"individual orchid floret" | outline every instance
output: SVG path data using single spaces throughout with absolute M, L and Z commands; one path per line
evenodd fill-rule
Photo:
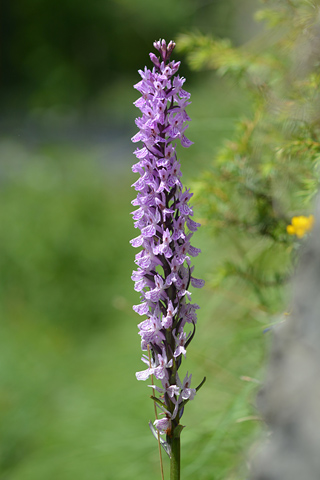
M 174 308 L 171 300 L 169 300 L 167 311 L 166 313 L 167 313 L 165 317 L 163 317 L 162 322 L 162 327 L 166 329 L 171 328 L 173 323 L 173 319 L 176 313 L 177 313 L 178 307 Z
M 167 394 L 171 400 L 175 403 L 176 403 L 176 401 L 175 396 L 179 396 L 180 392 L 180 388 L 176 385 L 170 385 L 169 381 L 166 377 L 161 381 L 162 383 L 163 388 L 153 385 L 147 385 L 152 388 L 153 388 L 157 391 L 162 394 Z
M 158 419 L 154 421 L 154 425 L 160 433 L 161 434 L 165 434 L 170 435 L 171 433 L 171 418 L 168 416 L 163 417 L 165 418 Z
M 187 335 L 185 332 L 181 332 L 178 337 L 176 336 L 174 332 L 173 331 L 173 335 L 175 339 L 176 343 L 176 348 L 173 355 L 176 358 L 183 354 L 186 359 L 186 350 L 185 346 L 188 339 Z
M 187 375 L 181 383 L 178 373 L 190 343 L 195 333 L 198 305 L 191 302 L 191 287 L 201 288 L 205 282 L 193 276 L 192 258 L 199 254 L 200 250 L 192 245 L 192 236 L 201 225 L 192 218 L 194 214 L 190 201 L 193 195 L 182 183 L 181 165 L 177 153 L 177 142 L 187 149 L 193 143 L 185 136 L 190 118 L 185 109 L 190 103 L 190 94 L 184 89 L 185 79 L 176 74 L 181 63 L 169 60 L 176 44 L 161 39 L 153 44 L 159 54 L 149 53 L 153 67 L 138 71 L 142 79 L 133 87 L 142 95 L 134 103 L 141 113 L 135 121 L 138 131 L 132 138 L 133 143 L 142 143 L 134 152 L 137 159 L 131 170 L 140 176 L 132 185 L 136 192 L 136 198 L 132 201 L 134 226 L 139 232 L 130 243 L 139 250 L 135 257 L 137 268 L 132 274 L 135 289 L 140 295 L 140 303 L 132 308 L 144 318 L 138 325 L 142 351 L 149 353 L 141 357 L 147 368 L 136 373 L 137 380 L 146 380 L 152 376 L 162 385 L 149 385 L 159 397 L 151 396 L 163 418 L 156 418 L 154 425 L 160 434 L 166 434 L 166 442 L 161 441 L 167 452 L 176 450 L 173 445 L 179 437 L 183 427 L 180 423 L 186 402 L 193 399 L 203 382 L 195 389 L 190 387 L 191 377 Z
M 162 355 L 158 354 L 158 365 L 154 370 L 154 374 L 157 379 L 162 379 L 166 377 L 167 373 L 168 370 L 172 367 L 173 363 L 173 359 L 168 360 L 165 352 L 163 352 Z
M 196 394 L 196 389 L 190 388 L 192 375 L 188 376 L 188 373 L 187 373 L 182 383 L 181 382 L 179 377 L 177 373 L 177 376 L 176 381 L 181 391 L 180 395 L 183 400 L 192 400 Z
M 159 316 L 154 314 L 147 319 L 140 323 L 138 326 L 140 330 L 138 335 L 141 335 L 141 339 L 145 341 L 148 344 L 161 345 L 162 340 L 165 340 L 165 336 L 162 330 L 162 325 Z

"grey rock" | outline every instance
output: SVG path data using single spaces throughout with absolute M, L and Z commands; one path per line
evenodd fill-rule
M 252 464 L 251 480 L 320 480 L 320 474 L 320 200 L 318 199 L 315 216 L 315 226 L 311 235 L 302 250 L 297 271 L 293 280 L 292 313 L 286 321 L 275 329 L 272 347 L 263 388 L 258 394 L 257 403 L 258 408 L 267 425 L 269 432 Z

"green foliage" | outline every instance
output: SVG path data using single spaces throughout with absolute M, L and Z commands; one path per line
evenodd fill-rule
M 1 57 L 2 73 L 1 77 L 2 101 L 11 108 L 21 109 L 58 107 L 64 111 L 85 104 L 104 94 L 105 90 L 117 84 L 119 78 L 124 78 L 130 84 L 136 71 L 144 66 L 153 41 L 160 38 L 174 39 L 178 30 L 200 23 L 204 26 L 212 16 L 217 18 L 216 30 L 221 29 L 220 18 L 226 17 L 233 18 L 232 6 L 235 0 L 228 0 L 223 6 L 212 3 L 206 5 L 200 0 L 164 0 L 160 2 L 151 2 L 147 0 L 94 0 L 90 2 L 82 0 L 17 0 L 13 2 L 4 2 L 2 6 L 0 37 L 1 43 L 6 45 Z M 107 112 L 111 111 L 106 104 Z
M 250 58 L 249 58 L 232 48 L 230 39 L 213 40 L 213 39 L 200 33 L 195 34 L 181 34 L 178 39 L 178 48 L 181 52 L 185 52 L 191 68 L 197 70 L 201 70 L 205 68 L 210 69 L 217 69 L 221 75 L 222 74 L 233 70 L 239 73 L 243 70 L 248 68 L 250 63 Z
M 0 212 L 1 231 L 0 236 L 1 255 L 0 260 L 1 277 L 0 294 L 1 315 L 9 321 L 27 308 L 29 316 L 64 329 L 70 329 L 78 334 L 92 332 L 106 324 L 112 326 L 112 316 L 114 312 L 114 297 L 120 294 L 115 291 L 115 286 L 120 275 L 121 267 L 130 261 L 130 252 L 125 238 L 121 240 L 112 234 L 114 226 L 124 228 L 118 210 L 126 201 L 129 209 L 129 196 L 115 199 L 117 180 L 109 181 L 105 171 L 101 175 L 86 161 L 72 150 L 63 149 L 63 155 L 69 155 L 66 163 L 57 148 L 39 153 L 31 161 L 27 156 L 17 161 L 18 151 L 16 147 L 11 165 L 7 164 L 6 173 L 7 177 L 0 191 L 1 204 L 6 206 Z
M 211 282 L 216 286 L 234 276 L 247 283 L 265 308 L 272 312 L 284 307 L 280 288 L 286 281 L 292 269 L 292 254 L 297 243 L 285 230 L 292 216 L 311 213 L 313 199 L 319 188 L 319 156 L 320 152 L 319 93 L 320 76 L 319 71 L 319 4 L 314 1 L 281 1 L 264 1 L 266 8 L 255 15 L 257 19 L 264 22 L 264 29 L 258 37 L 242 47 L 233 48 L 229 41 L 216 39 L 196 33 L 181 35 L 177 47 L 186 52 L 191 67 L 195 69 L 214 69 L 219 74 L 238 80 L 238 88 L 251 96 L 251 115 L 239 121 L 233 139 L 226 142 L 216 156 L 210 169 L 201 176 L 197 183 L 197 198 L 201 204 L 206 223 L 211 227 L 216 235 L 233 240 L 236 253 L 228 256 Z M 274 304 L 274 296 L 270 291 L 276 287 L 280 291 L 278 303 Z

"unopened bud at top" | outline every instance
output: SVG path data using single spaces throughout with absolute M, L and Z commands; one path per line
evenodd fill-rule
M 162 60 L 166 63 L 170 58 L 171 54 L 174 49 L 176 44 L 172 41 L 171 40 L 167 46 L 165 39 L 159 39 L 159 41 L 155 41 L 153 45 L 158 50 L 161 55 Z
M 159 69 L 160 67 L 160 61 L 158 57 L 153 53 L 151 52 L 149 55 L 151 60 L 155 66 L 155 67 Z
M 170 41 L 167 47 L 167 55 L 170 56 L 176 45 L 173 41 Z

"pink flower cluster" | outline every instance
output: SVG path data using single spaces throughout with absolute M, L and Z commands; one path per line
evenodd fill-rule
M 139 132 L 132 138 L 132 142 L 142 142 L 143 146 L 134 151 L 138 161 L 131 169 L 141 177 L 132 185 L 138 193 L 132 204 L 137 207 L 133 214 L 135 228 L 139 229 L 140 234 L 130 242 L 136 248 L 142 247 L 135 257 L 135 262 L 138 268 L 132 275 L 136 291 L 140 293 L 140 304 L 133 307 L 137 314 L 148 317 L 138 324 L 142 350 L 151 352 L 151 363 L 148 355 L 143 355 L 142 360 L 148 367 L 144 370 L 136 373 L 137 380 L 146 380 L 153 374 L 161 383 L 162 387 L 153 387 L 161 395 L 157 403 L 165 417 L 155 421 L 155 426 L 160 432 L 169 434 L 179 423 L 186 402 L 193 399 L 197 389 L 191 388 L 191 375 L 180 380 L 178 373 L 182 357 L 186 355 L 186 350 L 195 333 L 198 305 L 191 302 L 190 283 L 193 287 L 200 288 L 204 285 L 203 281 L 194 277 L 190 258 L 199 255 L 200 250 L 191 245 L 191 238 L 200 225 L 192 219 L 193 210 L 189 203 L 192 195 L 189 190 L 182 188 L 180 165 L 176 152 L 176 144 L 179 140 L 183 147 L 189 147 L 193 143 L 184 135 L 190 119 L 185 110 L 190 103 L 190 94 L 183 89 L 185 79 L 177 74 L 180 62 L 169 61 L 175 45 L 172 41 L 167 45 L 164 39 L 154 43 L 154 47 L 159 51 L 160 58 L 150 52 L 150 57 L 154 65 L 152 69 L 139 70 L 142 80 L 134 86 L 142 95 L 135 103 L 143 115 L 135 120 Z

